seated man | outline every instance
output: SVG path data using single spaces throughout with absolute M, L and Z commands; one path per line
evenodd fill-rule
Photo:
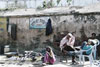
M 99 51 L 100 46 L 100 42 L 96 35 L 96 33 L 92 33 L 92 34 L 91 38 L 88 39 L 92 41 L 92 45 L 95 45 L 96 46 L 95 50 L 95 54 L 94 55 L 95 59 L 98 58 L 99 54 L 100 56 L 100 49 Z
M 92 33 L 90 38 L 88 39 L 92 41 L 92 45 L 99 43 L 99 41 L 95 33 Z
M 72 47 L 74 47 L 75 37 L 70 33 L 68 33 L 61 41 L 60 43 L 60 47 L 61 51 L 65 54 L 68 52 L 66 51 L 72 51 L 76 50 Z M 75 58 L 75 56 L 72 56 L 72 64 L 75 63 L 76 63 Z

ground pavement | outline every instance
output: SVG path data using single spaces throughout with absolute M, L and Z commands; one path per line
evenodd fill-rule
M 68 59 L 67 64 L 63 59 L 63 62 L 61 62 L 59 61 L 59 57 L 57 57 L 57 59 L 54 65 L 50 65 L 42 66 L 42 62 L 41 61 L 33 62 L 27 61 L 23 62 L 15 61 L 14 60 L 10 61 L 5 57 L 7 56 L 1 55 L 0 58 L 0 67 L 90 67 L 90 65 L 89 61 L 86 61 L 84 65 L 80 64 L 76 64 L 72 65 L 71 62 L 71 57 L 68 57 Z M 93 65 L 92 67 L 99 67 L 95 65 L 96 66 Z M 77 59 L 78 61 L 78 58 Z

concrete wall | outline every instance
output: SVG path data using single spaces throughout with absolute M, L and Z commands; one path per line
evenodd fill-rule
M 30 29 L 29 26 L 29 18 L 10 18 L 9 20 L 9 24 L 16 24 L 17 26 L 17 40 L 14 41 L 16 45 L 17 43 L 19 48 L 21 47 L 19 46 L 24 47 L 26 48 L 24 49 L 32 50 L 30 49 L 35 49 L 39 47 L 44 47 L 46 44 L 46 43 L 48 40 L 53 41 L 52 38 L 53 40 L 53 35 L 47 36 L 45 36 L 45 29 Z M 11 39 L 10 39 L 11 41 L 13 40 Z M 43 45 L 44 43 L 45 45 Z
M 100 33 L 100 16 L 96 15 L 95 16 L 89 15 L 70 15 L 68 16 L 53 16 L 51 17 L 53 28 L 53 34 L 49 36 L 45 36 L 45 29 L 29 29 L 29 18 L 25 17 L 27 18 L 11 18 L 9 19 L 9 23 L 12 24 L 12 23 L 17 25 L 17 39 L 18 40 L 14 41 L 8 37 L 7 36 L 7 32 L 6 35 L 6 39 L 9 39 L 7 40 L 6 40 L 6 44 L 10 44 L 7 42 L 9 42 L 18 46 L 19 48 L 24 50 L 24 48 L 24 47 L 30 50 L 30 49 L 34 49 L 40 47 L 44 47 L 49 44 L 49 45 L 52 44 L 53 40 L 53 35 L 57 33 L 58 32 L 62 32 L 66 31 L 71 32 L 75 32 L 75 36 L 78 37 L 82 38 L 83 35 L 83 39 L 85 34 L 88 38 L 89 37 L 91 36 L 91 32 L 92 33 L 100 34 L 99 31 Z M 23 48 L 21 48 L 22 46 Z
M 100 34 L 99 31 L 100 33 L 100 16 L 94 15 L 96 16 L 88 15 L 72 15 L 68 16 L 56 17 L 52 17 L 53 21 L 53 22 L 56 26 L 57 28 L 58 26 L 58 31 L 63 32 L 61 31 L 75 32 L 75 36 L 78 37 L 80 37 L 82 35 L 81 32 L 82 28 L 83 28 L 85 33 L 87 36 L 88 37 L 92 36 L 91 35 L 91 33 L 96 33 L 97 35 Z M 55 31 L 57 31 L 56 29 Z
M 68 31 L 69 32 L 75 32 L 75 36 L 77 37 L 81 37 L 83 28 L 84 30 L 84 31 L 87 37 L 90 37 L 91 35 L 91 33 L 95 33 L 99 34 L 100 30 L 100 25 L 99 20 L 100 22 L 100 16 L 84 15 L 71 15 L 69 16 L 55 16 L 51 17 L 52 21 L 53 28 L 54 30 L 54 34 L 56 34 L 58 32 Z M 45 29 L 40 29 L 42 30 L 38 29 L 29 29 L 29 18 L 10 18 L 9 22 L 12 23 L 17 24 L 18 28 L 17 31 L 18 31 L 17 33 L 18 41 L 24 43 L 28 45 L 29 43 L 30 45 L 32 40 L 33 42 L 33 38 L 35 38 L 39 37 L 40 41 L 40 43 L 41 45 L 43 41 L 44 42 L 49 39 L 52 41 L 53 41 L 53 34 L 50 36 L 49 37 L 45 36 Z

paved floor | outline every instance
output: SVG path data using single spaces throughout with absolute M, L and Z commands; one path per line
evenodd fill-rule
M 35 62 L 34 63 L 29 61 L 29 60 L 25 62 L 21 62 L 12 60 L 13 61 L 10 60 L 9 62 L 8 58 L 5 57 L 7 56 L 0 56 L 0 67 L 99 67 L 95 65 L 90 66 L 90 65 L 89 61 L 86 61 L 84 65 L 80 64 L 78 64 L 72 65 L 71 62 L 71 58 L 69 56 L 67 64 L 65 61 L 61 62 L 60 62 L 58 57 L 57 60 L 55 64 L 54 65 L 50 65 L 42 66 L 42 62 L 41 61 Z M 78 58 L 77 59 L 78 61 Z

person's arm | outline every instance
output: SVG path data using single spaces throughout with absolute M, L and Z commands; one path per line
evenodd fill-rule
M 75 41 L 75 37 L 73 36 L 71 39 L 71 46 L 74 46 Z
M 67 45 L 73 47 L 75 42 L 75 37 L 73 37 L 75 36 L 71 37 L 67 43 Z
M 66 35 L 60 42 L 60 49 L 62 50 L 64 48 L 64 44 L 66 44 L 67 40 L 66 39 Z
M 52 53 L 48 52 L 47 53 L 50 58 L 54 58 L 53 57 Z

